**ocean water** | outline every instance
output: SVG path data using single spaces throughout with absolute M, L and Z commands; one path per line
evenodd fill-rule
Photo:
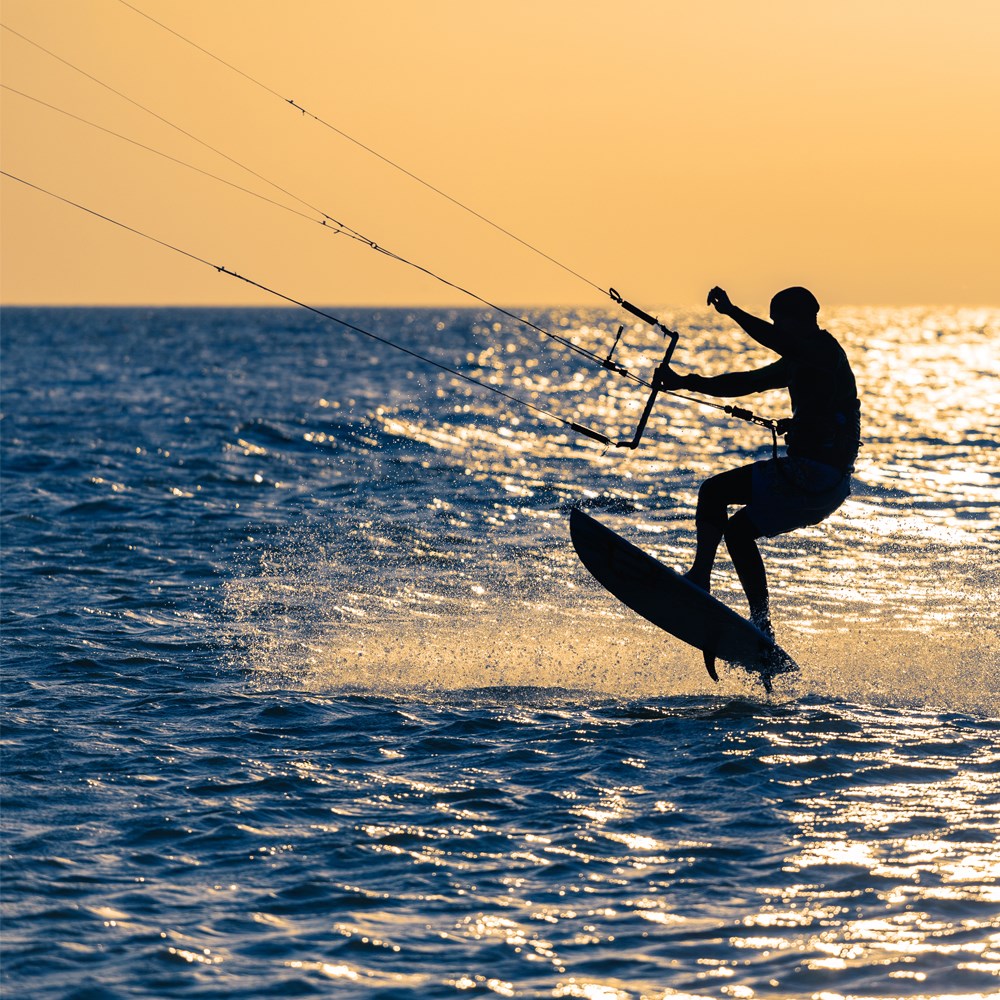
M 5 309 L 2 316 L 3 771 L 2 824 L 2 991 L 11 998 L 329 997 L 832 998 L 1000 996 L 1000 667 L 997 611 L 1000 562 L 1000 311 L 953 309 L 832 309 L 826 323 L 848 347 L 863 395 L 864 446 L 852 498 L 825 524 L 765 543 L 778 638 L 803 667 L 768 695 L 747 674 L 726 668 L 713 686 L 697 655 L 617 604 L 579 566 L 568 540 L 567 513 L 577 504 L 678 568 L 692 557 L 694 499 L 702 477 L 769 453 L 769 434 L 686 399 L 662 398 L 638 450 L 607 449 L 550 419 L 301 310 Z M 629 438 L 644 400 L 637 387 L 498 317 L 460 309 L 350 312 L 350 321 L 566 418 Z M 676 366 L 711 372 L 767 360 L 706 311 L 661 312 L 682 334 Z M 596 350 L 607 350 L 620 317 L 607 311 L 554 311 L 533 319 Z M 648 376 L 662 345 L 638 325 L 625 331 L 621 359 Z M 744 603 L 723 552 L 712 584 L 740 612 Z M 782 416 L 783 398 L 751 400 L 764 415 Z

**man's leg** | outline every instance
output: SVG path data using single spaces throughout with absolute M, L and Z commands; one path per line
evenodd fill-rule
M 729 504 L 748 504 L 751 498 L 752 480 L 752 466 L 746 466 L 722 473 L 707 480 L 700 486 L 696 514 L 696 552 L 693 565 L 686 575 L 689 580 L 709 592 L 711 573 L 718 547 L 726 531 Z M 718 682 L 714 653 L 703 652 L 704 663 L 711 680 Z
M 700 486 L 696 514 L 696 552 L 693 564 L 686 577 L 704 590 L 710 591 L 711 572 L 719 544 L 726 532 L 729 505 L 747 505 L 751 499 L 752 477 L 752 466 L 745 466 L 722 473 L 707 480 Z
M 748 600 L 751 622 L 767 634 L 773 637 L 769 611 L 769 597 L 765 567 L 756 543 L 757 531 L 744 509 L 736 513 L 727 523 L 724 534 L 726 545 L 738 577 Z

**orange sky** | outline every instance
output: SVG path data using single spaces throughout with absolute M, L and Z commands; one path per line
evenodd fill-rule
M 702 304 L 708 286 L 723 283 L 738 301 L 763 302 L 780 286 L 806 283 L 828 304 L 999 304 L 1000 5 L 993 0 L 705 0 L 511 0 L 486 4 L 465 0 L 129 0 L 141 9 L 537 246 L 603 288 L 612 285 L 645 306 Z M 512 242 L 114 0 L 2 0 L 2 22 L 369 238 L 496 302 L 515 305 L 606 302 L 595 289 Z M 448 288 L 345 237 L 5 90 L 1 92 L 3 169 L 288 294 L 316 304 L 473 304 Z M 5 303 L 273 304 L 263 293 L 4 178 L 0 187 L 0 299 Z M 2 34 L 2 83 L 319 218 L 317 214 L 5 30 Z

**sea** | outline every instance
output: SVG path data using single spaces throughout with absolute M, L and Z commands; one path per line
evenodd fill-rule
M 1000 308 L 830 308 L 821 316 L 850 354 L 862 396 L 864 442 L 850 499 L 823 524 L 763 542 L 778 640 L 802 667 L 766 693 L 755 676 L 723 664 L 714 685 L 696 652 L 627 610 L 589 576 L 571 548 L 567 517 L 577 505 L 678 570 L 691 563 L 698 484 L 709 475 L 771 455 L 770 434 L 685 394 L 660 395 L 637 449 L 605 445 L 568 427 L 575 422 L 628 442 L 647 398 L 645 388 L 571 350 L 576 344 L 604 358 L 624 325 L 613 359 L 648 380 L 664 349 L 660 335 L 612 309 L 535 309 L 526 317 L 561 341 L 489 309 L 329 309 L 340 322 L 300 308 L 10 308 L 2 310 L 2 828 L 0 988 L 11 999 L 326 997 L 391 1000 L 488 997 L 660 1000 L 664 998 L 980 998 L 1000 996 Z M 660 309 L 659 318 L 680 334 L 675 369 L 713 373 L 769 362 L 730 321 L 702 309 Z M 741 614 L 746 605 L 723 548 L 712 591 Z M 788 415 L 781 392 L 739 401 L 767 418 Z

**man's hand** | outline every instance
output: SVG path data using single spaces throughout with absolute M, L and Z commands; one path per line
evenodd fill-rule
M 708 294 L 707 303 L 715 308 L 720 314 L 728 316 L 734 311 L 734 307 L 726 291 L 717 286 L 712 288 Z
M 671 369 L 668 364 L 664 363 L 659 365 L 655 371 L 652 383 L 652 387 L 660 391 L 676 389 L 680 387 L 684 384 L 686 377 L 678 374 Z

